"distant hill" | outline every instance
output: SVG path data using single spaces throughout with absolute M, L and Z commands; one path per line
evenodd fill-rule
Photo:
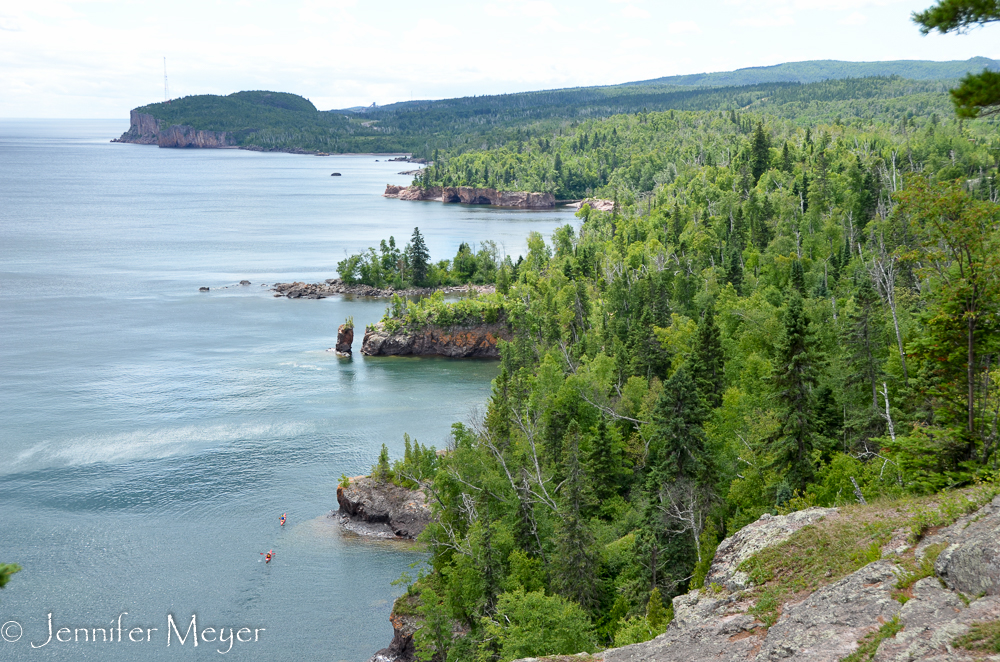
M 980 72 L 985 68 L 1000 72 L 1000 62 L 984 57 L 976 57 L 963 61 L 943 61 L 907 60 L 876 62 L 852 62 L 833 60 L 820 60 L 786 63 L 770 66 L 745 68 L 727 72 L 704 73 L 672 76 L 628 83 L 623 85 L 738 86 L 777 82 L 810 83 L 833 79 L 858 78 L 878 76 L 898 76 L 912 80 L 944 80 L 960 78 L 970 72 Z

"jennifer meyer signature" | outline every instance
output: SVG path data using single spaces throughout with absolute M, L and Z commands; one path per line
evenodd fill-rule
M 47 616 L 47 638 L 42 642 L 27 642 L 33 650 L 62 644 L 91 645 L 109 643 L 140 644 L 166 640 L 166 645 L 197 647 L 201 644 L 217 644 L 217 652 L 224 654 L 232 650 L 234 643 L 258 643 L 266 627 L 198 627 L 196 614 L 192 614 L 186 629 L 182 618 L 179 626 L 172 613 L 167 615 L 164 629 L 123 623 L 124 617 L 128 616 L 128 612 L 123 612 L 107 626 L 56 627 L 52 611 Z M 20 622 L 11 620 L 0 625 L 0 636 L 6 644 L 16 644 L 23 638 L 23 629 Z

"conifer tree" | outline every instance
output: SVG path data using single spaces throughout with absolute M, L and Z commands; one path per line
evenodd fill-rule
M 791 268 L 790 283 L 802 297 L 806 292 L 806 287 L 804 273 L 801 261 L 795 260 L 792 264 Z
M 589 504 L 590 487 L 580 456 L 580 427 L 575 418 L 569 425 L 564 439 L 563 460 L 565 479 L 562 489 L 563 495 L 560 527 L 556 542 L 559 554 L 555 564 L 553 576 L 553 587 L 556 592 L 589 610 L 597 606 L 600 599 L 600 583 L 598 577 L 598 560 L 594 553 L 593 538 L 583 512 Z
M 714 306 L 710 303 L 699 321 L 697 331 L 692 368 L 693 379 L 698 390 L 711 410 L 718 407 L 722 404 L 722 396 L 724 389 L 724 357 L 719 330 L 714 320 Z
M 726 282 L 731 283 L 737 294 L 741 293 L 743 278 L 743 267 L 739 253 L 735 250 L 731 250 L 726 271 Z
M 426 280 L 428 272 L 430 255 L 425 242 L 419 230 L 419 228 L 415 227 L 407 252 L 407 256 L 411 273 L 413 283 L 416 285 L 423 285 Z
M 617 492 L 621 463 L 620 453 L 618 453 L 609 429 L 602 416 L 592 436 L 590 452 L 586 462 L 587 472 L 591 478 L 594 494 L 599 503 L 604 503 Z
M 777 399 L 782 411 L 783 424 L 772 444 L 774 467 L 781 472 L 786 472 L 786 481 L 794 489 L 804 489 L 814 474 L 811 454 L 814 447 L 814 400 L 813 389 L 816 383 L 816 359 L 811 350 L 811 340 L 808 319 L 804 311 L 802 297 L 796 292 L 792 292 L 784 318 L 785 331 L 777 346 L 777 360 L 774 379 Z
M 751 152 L 750 156 L 751 172 L 753 179 L 753 183 L 755 186 L 761 176 L 766 172 L 769 166 L 770 154 L 770 139 L 764 130 L 762 122 L 758 123 L 751 140 Z
M 650 461 L 651 475 L 656 475 L 660 483 L 672 481 L 682 478 L 688 478 L 700 484 L 708 484 L 712 472 L 711 462 L 705 451 L 705 434 L 702 426 L 706 417 L 705 408 L 694 380 L 686 367 L 681 365 L 666 382 L 655 406 L 653 421 L 655 440 L 650 447 Z

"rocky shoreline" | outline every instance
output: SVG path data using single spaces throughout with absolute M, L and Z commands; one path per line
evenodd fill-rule
M 361 352 L 368 356 L 443 356 L 451 358 L 477 358 L 500 359 L 498 340 L 510 340 L 512 336 L 510 328 L 503 319 L 493 323 L 462 324 L 446 326 L 429 325 L 418 330 L 403 330 L 391 333 L 386 331 L 382 322 L 366 328 Z
M 275 283 L 272 289 L 275 293 L 274 297 L 286 297 L 292 299 L 320 299 L 343 294 L 366 297 L 387 298 L 396 295 L 403 297 L 429 296 L 437 292 L 448 294 L 487 294 L 495 292 L 495 285 L 465 285 L 441 287 L 396 289 L 392 288 L 383 289 L 361 284 L 347 284 L 339 279 L 328 279 L 322 283 L 309 284 L 304 282 L 282 283 Z
M 557 203 L 552 193 L 541 193 L 517 191 L 499 191 L 495 189 L 463 186 L 455 187 L 430 187 L 387 185 L 383 197 L 414 201 L 418 200 L 435 201 L 446 203 L 457 203 L 531 209 L 551 209 Z
M 340 511 L 331 512 L 330 517 L 340 517 L 341 525 L 344 529 L 365 537 L 414 540 L 430 522 L 431 514 L 426 495 L 422 489 L 411 490 L 389 482 L 379 481 L 369 476 L 350 477 L 348 486 L 338 486 L 336 493 Z

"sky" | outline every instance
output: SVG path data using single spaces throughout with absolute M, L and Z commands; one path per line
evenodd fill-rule
M 174 0 L 156 3 L 131 0 L 0 0 L 0 118 L 125 118 L 131 108 L 164 99 L 163 57 L 166 61 L 170 97 L 260 89 L 300 93 L 322 110 L 416 99 L 430 99 L 627 82 L 670 75 L 718 71 L 814 59 L 862 61 L 906 59 L 955 60 L 979 55 L 1000 59 L 1000 23 L 973 30 L 967 35 L 921 35 L 909 15 L 932 5 L 932 0 L 525 0 L 452 1 L 296 0 Z

